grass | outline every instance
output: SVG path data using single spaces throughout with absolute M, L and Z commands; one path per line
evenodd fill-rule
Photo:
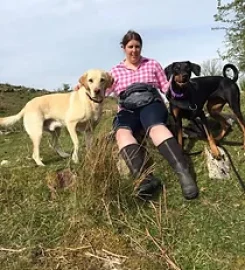
M 190 156 L 196 174 L 201 196 L 195 201 L 184 201 L 176 177 L 165 161 L 160 156 L 153 147 L 148 148 L 155 161 L 155 172 L 166 183 L 166 190 L 154 202 L 145 203 L 133 198 L 133 179 L 120 176 L 116 168 L 117 158 L 117 149 L 115 143 L 105 139 L 105 135 L 110 131 L 113 115 L 107 114 L 103 118 L 96 131 L 94 144 L 90 151 L 86 153 L 83 144 L 80 153 L 80 163 L 76 166 L 67 159 L 60 159 L 48 146 L 48 135 L 44 136 L 42 143 L 42 157 L 47 166 L 43 168 L 36 167 L 31 158 L 31 144 L 26 134 L 22 132 L 22 126 L 18 125 L 7 134 L 0 136 L 0 162 L 7 159 L 8 163 L 0 167 L 0 261 L 1 269 L 21 270 L 78 269 L 95 270 L 99 269 L 156 270 L 160 269 L 209 270 L 245 270 L 245 204 L 244 195 L 234 174 L 230 180 L 209 180 L 204 154 Z M 244 151 L 237 142 L 242 142 L 242 133 L 235 124 L 233 130 L 223 142 L 233 159 L 234 164 L 239 171 L 241 178 L 245 179 L 244 163 L 245 159 Z M 2 116 L 18 112 L 24 103 L 37 93 L 6 92 L 1 94 L 0 111 Z M 55 199 L 51 199 L 48 183 L 56 180 L 56 171 L 67 169 L 76 176 L 75 181 L 71 187 L 57 188 Z M 71 149 L 70 137 L 64 132 L 61 139 L 62 145 L 67 150 Z M 192 151 L 202 150 L 206 142 L 198 141 L 194 143 Z M 114 101 L 107 100 L 105 109 L 116 108 Z M 245 113 L 244 99 L 243 94 L 243 113 Z M 231 145 L 229 141 L 236 145 Z

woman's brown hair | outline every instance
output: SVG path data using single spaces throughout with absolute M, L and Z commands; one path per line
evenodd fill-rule
M 123 37 L 121 42 L 120 43 L 121 47 L 124 48 L 125 48 L 128 42 L 132 40 L 135 40 L 139 42 L 142 48 L 142 39 L 139 33 L 136 32 L 132 30 L 129 30 Z

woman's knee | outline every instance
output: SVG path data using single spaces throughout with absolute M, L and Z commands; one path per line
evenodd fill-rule
M 164 141 L 174 136 L 173 135 L 171 132 L 165 125 L 161 124 L 157 124 L 157 125 L 152 126 L 148 131 L 149 136 L 151 139 L 154 145 L 157 146 L 161 144 Z
M 120 151 L 123 147 L 124 147 L 131 144 L 137 143 L 137 141 L 133 135 L 132 131 L 129 129 L 123 128 L 119 128 L 116 132 L 116 136 L 115 134 L 116 140 Z
M 124 139 L 125 138 L 132 136 L 132 131 L 129 129 L 123 128 L 119 128 L 116 132 L 115 137 L 116 135 L 116 140 L 119 141 Z

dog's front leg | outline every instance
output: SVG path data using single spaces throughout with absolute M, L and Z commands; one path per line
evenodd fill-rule
M 79 160 L 78 157 L 79 142 L 77 134 L 76 129 L 77 122 L 68 122 L 67 124 L 66 122 L 67 129 L 70 135 L 71 139 L 73 143 L 74 148 L 72 156 L 72 161 L 73 159 L 74 163 L 78 163 Z
M 200 116 L 204 130 L 208 140 L 211 151 L 212 156 L 216 159 L 221 159 L 221 155 L 219 150 L 215 142 L 215 140 L 211 133 L 209 128 L 207 119 L 203 111 Z
M 181 146 L 183 150 L 184 145 L 183 144 L 183 135 L 182 120 L 181 113 L 179 108 L 176 107 L 172 109 L 173 117 L 174 115 L 175 125 L 175 131 L 177 140 L 180 145 L 181 145 Z
M 180 115 L 177 121 L 177 139 L 179 144 L 181 145 L 182 149 L 184 148 L 183 139 L 183 132 L 182 123 L 182 119 Z

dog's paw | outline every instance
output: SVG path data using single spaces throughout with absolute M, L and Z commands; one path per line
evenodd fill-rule
M 79 162 L 79 160 L 77 156 L 72 156 L 72 161 L 76 164 L 80 163 Z
M 42 158 L 38 157 L 37 158 L 34 154 L 32 157 L 32 158 L 35 162 L 37 166 L 45 166 L 43 162 L 42 163 Z
M 221 152 L 216 153 L 218 152 L 211 152 L 212 157 L 217 160 L 222 160 L 223 158 L 223 156 L 219 153 Z
M 60 152 L 58 153 L 60 157 L 65 158 L 71 157 L 70 156 L 70 154 L 65 152 Z
M 42 161 L 38 161 L 38 163 L 36 160 L 36 164 L 39 166 L 40 166 L 44 167 L 45 165 Z

